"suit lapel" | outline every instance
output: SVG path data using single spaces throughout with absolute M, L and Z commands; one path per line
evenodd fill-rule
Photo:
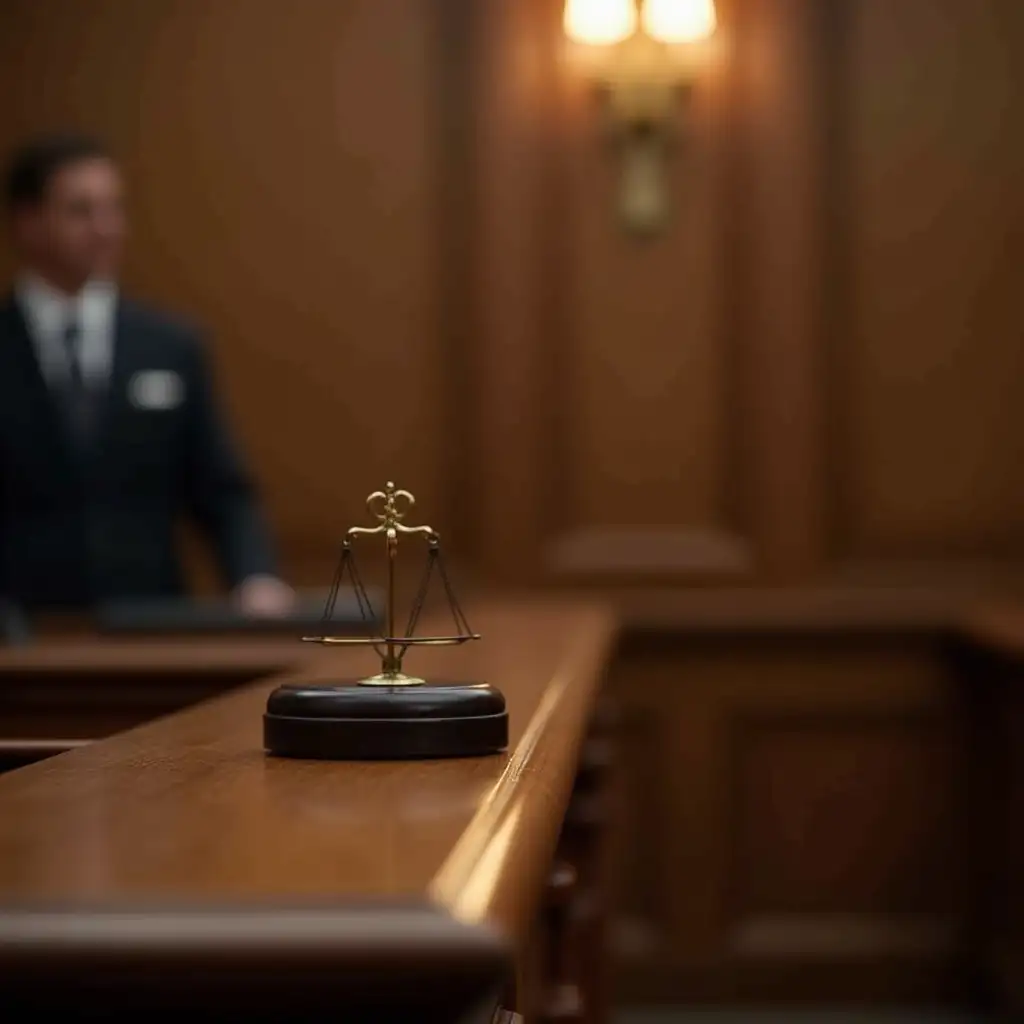
M 97 453 L 100 458 L 113 452 L 118 438 L 131 437 L 133 428 L 130 421 L 134 413 L 129 397 L 130 385 L 134 376 L 145 369 L 150 360 L 145 333 L 139 330 L 137 316 L 133 312 L 131 304 L 118 298 L 115 312 L 110 371 L 98 414 Z
M 46 439 L 70 455 L 69 440 L 66 433 L 63 416 L 57 399 L 43 375 L 24 315 L 15 297 L 11 294 L 0 308 L 0 332 L 5 338 L 3 355 L 12 369 L 11 385 L 17 390 L 19 381 L 24 390 L 19 397 L 17 391 L 6 400 L 13 401 L 22 400 L 35 407 L 39 415 L 32 420 L 45 423 Z

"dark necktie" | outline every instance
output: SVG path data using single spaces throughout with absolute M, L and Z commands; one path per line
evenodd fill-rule
M 77 319 L 72 319 L 66 324 L 62 333 L 62 339 L 67 360 L 68 374 L 65 401 L 66 409 L 73 438 L 79 445 L 85 445 L 91 439 L 94 409 L 93 396 L 82 372 L 79 352 L 81 333 L 80 325 Z

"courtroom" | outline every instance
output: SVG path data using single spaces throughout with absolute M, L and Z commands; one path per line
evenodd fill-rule
M 1016 0 L 37 0 L 0 0 L 0 770 L 0 1020 L 182 1020 L 364 1024 L 1006 1024 L 1024 1019 L 1024 438 L 1024 3 Z

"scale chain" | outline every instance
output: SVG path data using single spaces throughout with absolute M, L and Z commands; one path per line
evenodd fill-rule
M 405 633 L 405 637 L 413 637 L 428 594 L 430 581 L 432 577 L 434 565 L 438 558 L 438 549 L 435 542 L 431 542 L 428 554 L 428 561 L 415 599 L 411 609 Z M 402 656 L 406 653 L 409 645 L 403 645 L 402 650 Z
M 442 557 L 438 551 L 437 562 L 442 581 L 455 622 L 457 629 L 465 633 L 471 634 L 472 630 L 466 618 L 456 597 Z
M 332 581 L 322 618 L 322 623 L 326 625 L 333 615 L 338 592 L 344 575 L 346 560 L 347 542 L 343 542 L 341 551 Z

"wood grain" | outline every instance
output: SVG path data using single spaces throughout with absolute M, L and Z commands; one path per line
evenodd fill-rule
M 371 948 L 472 947 L 486 960 L 523 942 L 536 912 L 573 784 L 579 751 L 615 633 L 612 616 L 597 606 L 533 602 L 484 607 L 476 617 L 484 642 L 422 657 L 429 675 L 466 681 L 485 679 L 505 692 L 510 714 L 510 751 L 497 757 L 421 763 L 328 763 L 267 759 L 261 748 L 261 717 L 267 693 L 282 680 L 325 682 L 365 670 L 366 655 L 295 646 L 306 657 L 300 668 L 0 778 L 0 945 L 4 956 L 31 964 L 59 949 L 69 958 L 101 950 L 107 958 L 147 950 L 183 963 L 209 948 L 253 966 L 272 962 L 269 951 L 331 950 L 331 956 L 365 962 Z M 105 658 L 125 672 L 152 648 L 147 645 L 67 645 L 42 654 L 4 653 L 14 665 L 95 669 Z M 199 645 L 197 664 L 230 660 L 230 652 Z

